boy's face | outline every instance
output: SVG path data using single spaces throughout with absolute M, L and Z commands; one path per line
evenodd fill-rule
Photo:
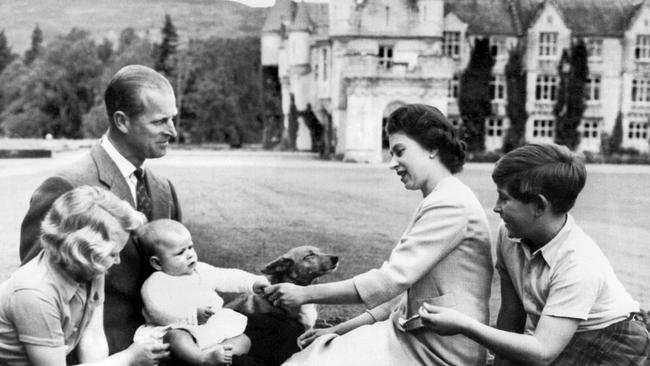
M 170 235 L 164 244 L 158 248 L 156 257 L 161 270 L 169 275 L 178 276 L 192 274 L 197 262 L 197 257 L 190 234 L 187 231 L 177 235 Z
M 497 187 L 498 197 L 493 211 L 498 214 L 504 222 L 510 238 L 529 238 L 535 227 L 535 211 L 536 207 L 533 202 L 525 203 L 516 199 L 510 195 L 504 187 Z

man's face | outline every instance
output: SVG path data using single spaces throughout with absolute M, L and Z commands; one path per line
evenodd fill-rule
M 141 164 L 145 159 L 162 157 L 166 154 L 170 139 L 176 137 L 176 132 L 173 122 L 173 118 L 177 113 L 175 98 L 174 94 L 171 88 L 166 87 L 157 89 L 149 88 L 142 88 L 139 93 L 143 107 L 143 112 L 136 116 L 128 118 L 128 131 L 125 138 L 129 147 L 129 154 L 137 161 Z

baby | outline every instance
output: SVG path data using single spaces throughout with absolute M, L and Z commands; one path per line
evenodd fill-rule
M 166 333 L 164 340 L 170 344 L 170 351 L 173 356 L 190 364 L 203 365 L 228 364 L 232 362 L 232 356 L 246 354 L 251 346 L 250 339 L 243 333 L 247 323 L 246 316 L 222 307 L 224 301 L 215 291 L 234 293 L 258 293 L 269 284 L 265 277 L 257 276 L 241 270 L 218 268 L 198 261 L 190 233 L 181 223 L 167 219 L 160 219 L 149 222 L 137 230 L 136 235 L 155 272 L 149 276 L 142 286 L 141 293 L 144 307 L 143 312 L 147 324 L 140 327 L 135 335 L 136 339 L 156 338 L 156 334 Z

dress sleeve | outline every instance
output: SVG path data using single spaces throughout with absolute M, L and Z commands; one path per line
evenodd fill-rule
M 20 341 L 24 343 L 42 346 L 57 347 L 65 345 L 65 338 L 62 325 L 62 320 L 60 311 L 55 299 L 39 291 L 30 289 L 20 289 L 12 294 L 10 300 L 10 308 L 13 315 L 13 322 Z
M 353 281 L 358 292 L 365 305 L 371 309 L 399 295 L 433 269 L 433 267 L 443 259 L 462 242 L 467 226 L 467 219 L 464 207 L 457 203 L 448 200 L 440 199 L 424 205 L 416 214 L 411 228 L 402 237 L 391 253 L 389 259 L 378 269 L 374 269 L 354 277 Z
M 157 276 L 158 272 L 154 272 L 145 282 L 142 287 L 141 292 L 143 303 L 145 316 L 146 320 L 154 325 L 164 326 L 172 324 L 177 324 L 194 325 L 198 324 L 197 315 L 197 308 L 194 306 L 189 306 L 185 300 L 184 296 L 179 296 L 178 291 L 174 291 L 173 284 L 165 280 L 164 276 Z
M 230 268 L 220 268 L 201 262 L 197 267 L 197 272 L 201 275 L 202 279 L 206 285 L 215 290 L 222 293 L 253 293 L 253 285 L 258 280 L 265 280 L 265 277 L 252 274 L 243 270 Z

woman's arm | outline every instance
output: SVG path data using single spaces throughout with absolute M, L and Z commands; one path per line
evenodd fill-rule
M 264 290 L 268 300 L 272 303 L 277 306 L 296 307 L 300 305 L 308 303 L 331 304 L 354 304 L 361 303 L 361 299 L 352 280 L 347 280 L 307 286 L 299 286 L 288 283 L 283 283 L 267 286 Z
M 80 366 L 156 366 L 160 360 L 169 356 L 169 345 L 165 344 L 157 344 L 133 344 L 125 350 L 102 360 L 80 364 Z M 32 366 L 66 366 L 66 360 L 65 347 L 52 347 L 28 344 L 25 344 L 26 352 Z
M 364 312 L 356 317 L 331 327 L 315 329 L 316 328 L 309 329 L 298 338 L 298 344 L 300 348 L 306 347 L 310 344 L 317 338 L 323 335 L 335 333 L 335 334 L 342 335 L 361 326 L 371 324 L 376 321 L 368 312 Z
M 81 338 L 77 347 L 77 354 L 78 358 L 82 363 L 101 360 L 108 356 L 108 345 L 103 326 L 103 316 L 104 306 L 102 305 L 95 308 L 94 312 L 90 321 Z
M 557 317 L 542 315 L 533 335 L 515 333 L 493 328 L 453 309 L 425 304 L 420 310 L 420 314 L 424 321 L 425 326 L 442 335 L 463 334 L 497 353 L 522 362 L 528 365 L 549 365 L 561 353 L 573 336 L 579 323 L 580 319 Z

